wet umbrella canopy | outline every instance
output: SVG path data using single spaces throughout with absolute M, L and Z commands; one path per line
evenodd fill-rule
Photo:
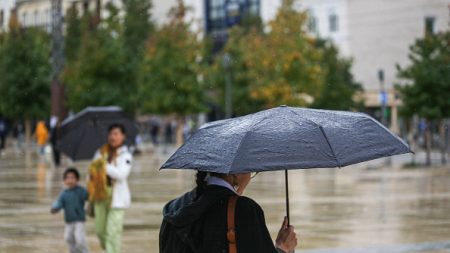
M 275 108 L 236 118 L 212 122 L 204 125 L 162 165 L 161 169 L 193 169 L 203 171 L 229 174 L 283 170 L 287 170 L 296 169 L 341 167 L 378 158 L 411 152 L 407 144 L 370 116 L 360 113 L 299 108 L 281 106 Z
M 91 159 L 97 149 L 107 142 L 107 130 L 109 126 L 115 123 L 119 123 L 125 126 L 127 138 L 126 143 L 128 146 L 134 144 L 135 138 L 138 132 L 138 130 L 134 123 L 127 117 L 120 107 L 115 107 L 88 107 L 72 117 L 67 119 L 62 123 L 59 148 L 64 153 L 74 160 Z
M 349 112 L 295 108 L 282 106 L 246 116 L 209 123 L 201 127 L 161 168 L 191 169 L 228 174 L 293 169 L 336 167 L 341 167 L 382 157 L 410 152 L 408 145 L 375 120 L 366 114 Z

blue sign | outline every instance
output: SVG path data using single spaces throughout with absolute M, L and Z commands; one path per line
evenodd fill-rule
M 386 106 L 388 101 L 388 95 L 385 91 L 381 91 L 379 95 L 379 97 L 381 105 Z

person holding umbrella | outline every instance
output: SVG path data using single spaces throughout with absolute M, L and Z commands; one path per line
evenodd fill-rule
M 126 133 L 125 127 L 121 124 L 112 124 L 108 129 L 108 143 L 102 146 L 96 153 L 89 169 L 89 179 L 88 183 L 89 201 L 94 204 L 95 227 L 96 233 L 100 241 L 102 248 L 108 253 L 116 253 L 121 252 L 121 239 L 123 227 L 123 221 L 125 209 L 129 207 L 131 203 L 131 196 L 127 181 L 127 178 L 130 172 L 132 163 L 132 156 L 125 145 Z
M 388 129 L 371 117 L 362 113 L 312 109 L 281 106 L 244 116 L 207 123 L 195 133 L 162 165 L 160 169 L 191 169 L 199 171 L 197 178 L 197 188 L 179 198 L 168 203 L 164 209 L 164 218 L 160 234 L 160 253 L 181 252 L 226 252 L 227 248 L 230 253 L 255 252 L 275 252 L 264 223 L 264 216 L 261 209 L 253 200 L 240 196 L 250 180 L 250 173 L 283 170 L 285 175 L 286 207 L 286 218 L 276 242 L 279 251 L 291 251 L 296 245 L 295 234 L 289 223 L 289 203 L 288 170 L 301 169 L 342 167 L 379 158 L 412 152 L 408 145 Z
M 211 253 L 221 252 L 242 253 L 256 252 L 261 253 L 286 253 L 293 252 L 297 244 L 297 238 L 293 227 L 288 225 L 288 220 L 285 218 L 274 245 L 266 226 L 263 210 L 255 201 L 242 195 L 251 179 L 251 173 L 230 174 L 210 173 L 199 171 L 196 177 L 196 188 L 180 197 L 167 203 L 163 211 L 164 216 L 160 231 L 160 253 L 206 252 Z

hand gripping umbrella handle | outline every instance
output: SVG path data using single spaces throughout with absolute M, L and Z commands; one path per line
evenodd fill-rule
M 290 220 L 289 203 L 289 195 L 288 174 L 288 170 L 285 170 L 285 187 L 286 203 L 286 215 L 288 223 L 288 227 L 290 224 Z

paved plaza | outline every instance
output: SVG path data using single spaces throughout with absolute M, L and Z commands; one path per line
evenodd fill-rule
M 291 219 L 299 237 L 299 245 L 296 252 L 311 253 L 379 253 L 416 252 L 439 253 L 450 252 L 450 166 L 442 167 L 405 169 L 397 165 L 398 161 L 409 160 L 407 155 L 392 160 L 394 166 L 386 167 L 384 160 L 337 169 L 318 169 L 294 171 L 290 172 Z M 62 188 L 62 169 L 54 169 L 49 162 L 49 158 L 38 157 L 34 154 L 16 155 L 11 153 L 3 155 L 0 161 L 0 253 L 53 253 L 68 252 L 63 239 L 63 214 L 51 215 L 49 211 L 51 203 Z M 133 170 L 129 182 L 133 197 L 133 205 L 126 213 L 123 243 L 123 252 L 141 253 L 158 252 L 158 234 L 161 221 L 161 209 L 166 202 L 193 187 L 194 173 L 187 171 L 158 171 L 159 166 L 168 156 L 161 148 L 153 152 L 136 156 Z M 269 230 L 274 238 L 285 214 L 284 181 L 284 172 L 259 173 L 246 190 L 246 195 L 252 197 L 263 207 Z M 94 233 L 93 220 L 88 218 L 87 225 L 88 240 L 91 252 L 102 252 Z M 79 168 L 85 179 L 88 162 L 76 162 L 75 166 Z

